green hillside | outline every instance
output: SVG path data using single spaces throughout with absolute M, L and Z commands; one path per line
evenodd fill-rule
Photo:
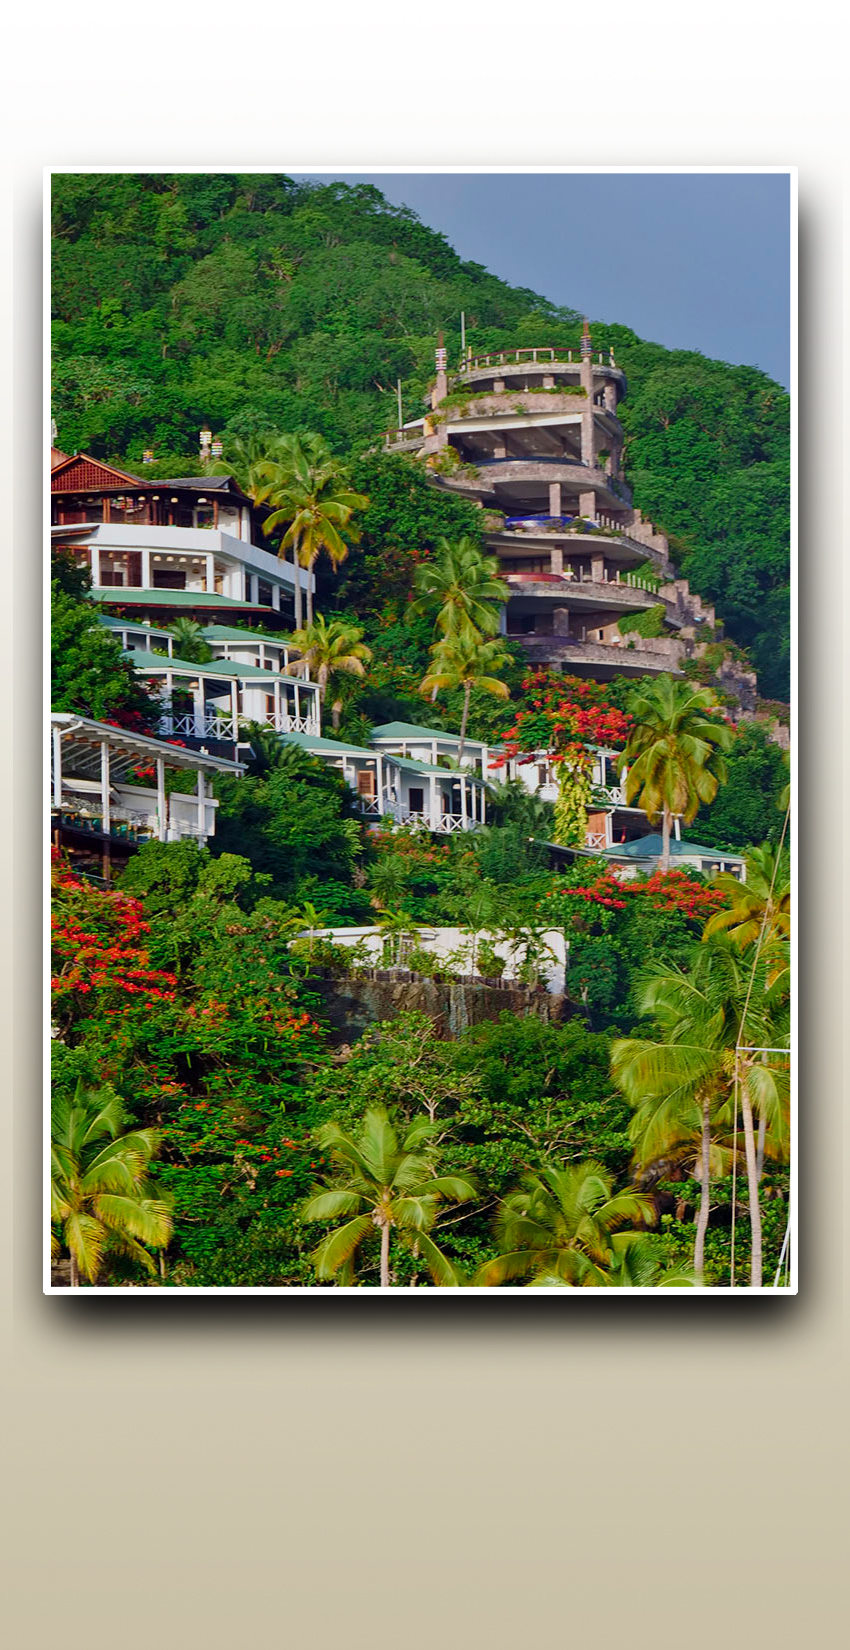
M 396 416 L 396 379 L 402 378 L 405 417 L 417 417 L 433 366 L 435 333 L 444 327 L 450 360 L 459 354 L 461 309 L 474 347 L 578 343 L 580 317 L 459 258 L 445 238 L 368 186 L 296 184 L 282 175 L 63 175 L 53 179 L 54 412 L 60 446 L 139 466 L 145 446 L 174 474 L 197 468 L 197 432 L 205 422 L 225 440 L 273 429 L 317 428 L 340 454 L 357 457 Z M 630 386 L 621 414 L 627 433 L 626 461 L 636 503 L 670 536 L 678 564 L 695 589 L 714 602 L 730 636 L 750 653 L 764 695 L 787 699 L 789 630 L 789 398 L 764 374 L 642 341 L 626 327 L 591 320 L 595 346 L 613 344 Z

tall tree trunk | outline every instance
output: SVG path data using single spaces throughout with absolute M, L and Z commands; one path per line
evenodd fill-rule
M 710 1210 L 710 1101 L 708 1096 L 703 1098 L 700 1164 L 700 1181 L 701 1191 L 694 1252 L 694 1268 L 699 1284 L 704 1283 L 704 1250 Z
M 299 547 L 297 542 L 293 547 L 294 592 L 295 614 L 295 629 L 299 631 L 302 627 L 302 599 L 300 575 Z
M 389 1287 L 390 1282 L 389 1267 L 389 1257 L 390 1225 L 389 1220 L 384 1220 L 381 1230 L 380 1275 L 380 1287 L 385 1288 Z
M 70 1252 L 70 1283 L 71 1287 L 79 1287 L 79 1273 L 76 1259 L 72 1250 Z
M 763 1174 L 765 1151 L 767 1122 L 766 1115 L 762 1114 L 759 1119 L 757 1150 L 757 1177 L 759 1184 Z
M 751 1255 L 750 1280 L 752 1288 L 760 1288 L 762 1283 L 762 1236 L 755 1140 L 752 1107 L 746 1085 L 744 1081 L 741 1086 L 742 1117 L 746 1159 L 751 1237 Z
M 458 751 L 458 763 L 460 764 L 464 750 L 470 699 L 471 691 L 471 681 L 467 680 L 464 684 L 464 699 Z
M 313 623 L 313 572 L 314 562 L 311 562 L 306 569 L 306 597 L 307 623 L 308 627 Z
M 662 823 L 662 852 L 660 866 L 661 872 L 668 872 L 670 863 L 670 836 L 672 815 L 666 801 L 663 806 Z

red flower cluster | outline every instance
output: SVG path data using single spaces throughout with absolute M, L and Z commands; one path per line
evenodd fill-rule
M 503 766 L 506 760 L 519 756 L 521 760 L 532 761 L 534 752 L 546 748 L 554 761 L 570 757 L 577 758 L 586 744 L 613 747 L 623 746 L 628 736 L 633 719 L 609 703 L 602 684 L 567 676 L 557 676 L 545 671 L 539 671 L 522 681 L 524 690 L 533 695 L 530 706 L 517 710 L 512 726 L 503 733 L 504 753 L 491 766 Z
M 53 963 L 52 986 L 54 1001 L 70 1013 L 79 999 L 93 992 L 103 993 L 106 1000 L 136 996 L 143 1004 L 174 999 L 175 974 L 151 968 L 143 937 L 149 926 L 143 919 L 141 902 L 119 892 L 99 890 L 75 877 L 59 856 L 54 856 L 53 890 L 55 910 L 51 920 Z M 118 1010 L 106 1007 L 107 1014 Z
M 631 901 L 644 899 L 656 910 L 677 911 L 695 920 L 705 921 L 724 905 L 724 896 L 720 891 L 698 881 L 679 868 L 664 872 L 658 870 L 645 880 L 621 881 L 610 871 L 601 872 L 591 885 L 584 887 L 556 887 L 545 897 L 577 900 L 611 909 L 624 910 Z

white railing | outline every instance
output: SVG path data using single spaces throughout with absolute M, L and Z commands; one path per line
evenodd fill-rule
M 607 845 L 604 833 L 592 832 L 587 832 L 585 839 L 585 846 L 592 849 L 597 848 L 604 849 Z
M 607 804 L 615 806 L 625 805 L 625 789 L 621 786 L 608 786 L 593 784 L 592 799 L 594 803 Z
M 202 715 L 179 715 L 165 714 L 159 720 L 159 734 L 165 737 L 178 737 L 182 735 L 195 738 L 212 737 L 231 741 L 239 738 L 239 718 L 235 719 L 231 715 L 206 713 Z M 313 716 L 293 716 L 273 713 L 258 719 L 262 726 L 266 726 L 279 733 L 300 732 L 310 736 L 318 736 L 320 731 L 318 718 Z

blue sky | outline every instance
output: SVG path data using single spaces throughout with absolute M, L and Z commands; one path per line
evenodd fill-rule
M 731 362 L 757 366 L 787 388 L 790 380 L 790 183 L 787 174 L 630 174 L 378 173 L 327 173 L 346 182 L 372 181 L 392 202 L 411 206 L 427 224 L 443 232 L 462 257 L 480 263 L 502 278 L 601 320 L 627 324 L 643 338 Z

